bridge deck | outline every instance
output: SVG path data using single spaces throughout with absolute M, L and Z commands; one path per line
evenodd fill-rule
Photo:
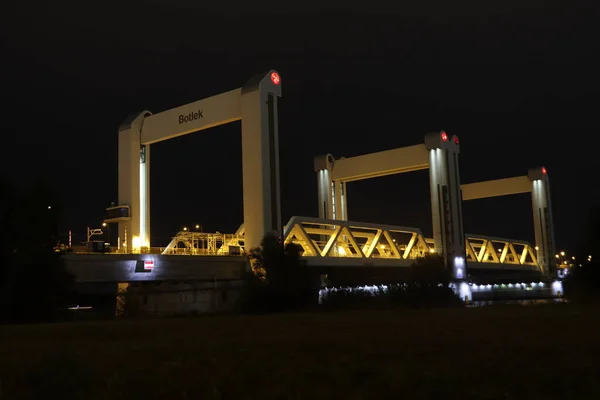
M 361 267 L 377 267 L 406 268 L 412 266 L 415 260 L 411 259 L 374 258 L 336 257 L 302 257 L 308 266 L 337 267 L 343 268 L 346 267 L 352 268 Z M 483 262 L 467 262 L 468 269 L 481 270 L 523 271 L 540 271 L 536 265 L 524 265 L 505 263 Z
M 244 256 L 181 256 L 118 254 L 107 255 L 101 254 L 72 254 L 65 257 L 68 270 L 75 274 L 78 283 L 132 282 L 155 281 L 208 281 L 241 280 L 246 269 L 248 259 Z M 389 268 L 409 268 L 415 260 L 407 259 L 400 259 L 341 257 L 302 257 L 309 267 L 316 268 L 350 269 Z M 472 262 L 468 264 L 468 270 L 511 273 L 522 272 L 538 272 L 537 266 L 493 263 L 478 263 Z
M 221 280 L 238 280 L 242 278 L 247 262 L 247 258 L 242 256 L 175 256 L 153 255 L 118 254 L 107 255 L 103 254 L 72 254 L 65 257 L 67 269 L 75 275 L 78 283 L 103 282 L 165 281 L 170 280 L 180 281 L 191 280 L 204 280 L 208 281 Z

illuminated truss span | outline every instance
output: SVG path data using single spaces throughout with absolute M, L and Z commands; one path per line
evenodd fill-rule
M 311 257 L 334 258 L 338 257 L 372 259 L 407 260 L 414 260 L 434 251 L 432 239 L 425 238 L 419 229 L 414 228 L 347 221 L 300 217 L 292 217 L 285 228 L 284 244 L 294 243 L 302 247 L 302 257 Z M 465 242 L 467 250 L 467 261 L 474 263 L 487 263 L 525 265 L 537 266 L 537 260 L 530 244 L 526 242 L 506 239 L 473 235 L 467 235 Z
M 491 263 L 511 264 L 524 265 L 533 265 L 537 267 L 538 263 L 534 248 L 528 242 L 507 239 L 467 234 L 466 245 L 466 262 Z
M 415 259 L 423 256 L 430 252 L 430 247 L 419 229 L 339 220 L 330 220 L 314 218 L 292 217 L 285 228 L 284 244 L 294 243 L 300 245 L 303 251 L 303 256 L 312 257 L 345 257 L 368 258 Z
M 244 227 L 242 224 L 234 234 L 212 233 L 181 231 L 176 234 L 168 245 L 162 252 L 162 254 L 182 255 L 240 255 L 244 253 Z

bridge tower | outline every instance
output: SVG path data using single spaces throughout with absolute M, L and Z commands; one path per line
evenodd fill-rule
M 441 255 L 448 267 L 452 269 L 455 280 L 467 279 L 465 256 L 465 239 L 463 231 L 462 210 L 458 160 L 459 152 L 459 141 L 457 136 L 451 136 L 443 131 L 427 134 L 423 144 L 352 157 L 335 159 L 331 154 L 316 157 L 314 165 L 318 183 L 318 214 L 320 219 L 348 221 L 348 197 L 346 189 L 347 182 L 426 169 L 430 169 L 430 181 L 434 244 L 433 251 Z
M 425 135 L 425 146 L 429 153 L 429 168 L 433 231 L 434 246 L 435 252 L 443 257 L 447 266 L 452 268 L 454 280 L 463 280 L 467 278 L 465 256 L 465 241 L 462 214 L 462 197 L 460 188 L 459 167 L 459 140 L 457 136 L 450 137 L 446 132 L 436 132 Z
M 463 184 L 461 188 L 463 201 L 511 195 L 525 193 L 531 193 L 535 241 L 535 257 L 536 263 L 542 274 L 547 277 L 555 277 L 557 272 L 555 254 L 555 244 L 549 178 L 546 168 L 542 166 L 529 169 L 527 175 Z
M 315 157 L 314 164 L 314 171 L 317 172 L 318 196 L 318 214 L 320 219 L 343 220 L 348 220 L 347 209 L 346 181 L 340 180 L 333 180 L 333 168 L 335 160 L 332 154 L 327 154 Z
M 188 104 L 155 114 L 146 111 L 133 115 L 123 122 L 119 128 L 118 200 L 120 205 L 110 208 L 106 222 L 119 223 L 119 237 L 124 251 L 138 253 L 150 246 L 150 146 L 159 142 L 241 120 L 242 149 L 242 177 L 244 212 L 244 242 L 246 250 L 259 246 L 264 235 L 273 232 L 280 232 L 282 226 L 280 204 L 278 120 L 278 99 L 282 94 L 280 74 L 276 71 L 271 70 L 265 74 L 259 74 L 250 79 L 243 87 L 225 92 Z
M 538 263 L 545 275 L 554 277 L 557 272 L 555 256 L 555 243 L 553 222 L 551 202 L 549 178 L 545 167 L 530 168 L 527 175 L 532 185 L 531 191 L 533 211 L 534 232 L 537 257 Z

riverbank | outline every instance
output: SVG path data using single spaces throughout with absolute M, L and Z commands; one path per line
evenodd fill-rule
M 320 313 L 253 316 L 223 316 L 165 319 L 129 320 L 0 327 L 0 378 L 2 399 L 48 397 L 98 399 L 286 398 L 315 399 L 397 398 L 532 399 L 594 398 L 600 396 L 600 383 L 596 382 L 597 355 L 600 351 L 600 315 L 595 308 L 563 304 L 531 306 L 503 306 L 451 309 Z

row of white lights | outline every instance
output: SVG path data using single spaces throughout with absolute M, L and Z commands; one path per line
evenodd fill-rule
M 470 283 L 469 286 L 476 290 L 488 290 L 500 288 L 500 289 L 507 288 L 514 288 L 521 289 L 529 287 L 535 288 L 536 287 L 542 288 L 546 287 L 545 282 L 532 282 L 528 284 L 524 283 L 494 284 L 483 284 L 479 285 Z M 365 291 L 373 293 L 380 291 L 386 292 L 388 289 L 388 285 L 382 285 L 378 286 L 374 285 L 363 285 L 365 286 L 349 287 L 334 287 L 321 289 L 321 292 L 325 293 L 329 292 L 348 291 L 346 292 L 359 291 Z M 554 282 L 553 285 L 556 284 L 560 285 L 560 282 Z M 406 284 L 400 284 L 397 286 L 406 286 Z
M 485 289 L 489 290 L 493 288 L 516 288 L 520 289 L 521 288 L 534 287 L 538 286 L 542 289 L 545 285 L 544 282 L 532 282 L 528 284 L 524 283 L 519 283 L 511 284 L 513 283 L 503 284 L 483 284 L 479 285 L 475 284 L 469 284 L 472 288 L 476 290 L 481 289 Z

